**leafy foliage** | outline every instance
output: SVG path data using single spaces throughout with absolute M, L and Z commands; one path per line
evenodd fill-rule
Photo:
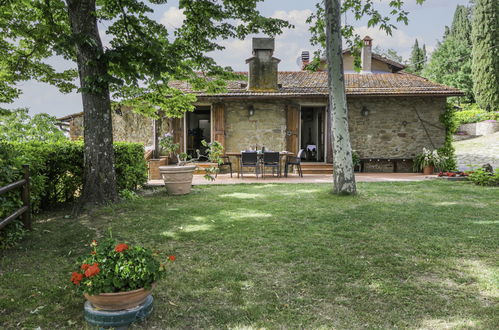
M 30 164 L 31 186 L 31 203 L 33 212 L 37 212 L 41 209 L 56 204 L 74 201 L 80 194 L 83 183 L 83 143 L 66 141 L 53 143 L 33 141 L 23 143 L 2 141 L 0 145 L 0 187 L 17 180 L 22 177 L 21 164 Z M 116 159 L 117 184 L 119 189 L 135 190 L 147 180 L 147 170 L 144 158 L 144 150 L 141 144 L 119 142 L 114 144 Z M 10 213 L 21 205 L 20 197 L 18 191 L 0 195 L 0 219 Z
M 77 271 L 72 273 L 72 281 L 78 292 L 94 295 L 102 293 L 109 293 L 130 291 L 142 288 L 150 289 L 152 285 L 162 277 L 164 273 L 164 266 L 159 263 L 153 255 L 152 251 L 140 246 L 130 246 L 124 243 L 117 244 L 114 239 L 110 238 L 97 243 L 95 240 L 91 243 L 92 249 L 88 256 L 79 259 L 76 265 Z
M 489 172 L 482 169 L 477 169 L 472 171 L 468 172 L 468 178 L 474 183 L 481 186 L 499 186 L 499 169 L 496 169 L 494 173 Z
M 409 60 L 409 64 L 407 68 L 406 67 L 406 71 L 417 74 L 420 74 L 423 69 L 425 66 L 427 57 L 426 52 L 426 48 L 424 44 L 423 47 L 419 47 L 419 44 L 417 39 L 416 39 L 412 49 L 411 56 Z
M 432 54 L 431 59 L 423 71 L 423 76 L 433 81 L 458 88 L 465 92 L 467 102 L 474 102 L 473 85 L 471 70 L 471 8 L 459 4 L 456 8 L 452 24 L 444 36 L 443 40 Z
M 430 61 L 423 72 L 423 76 L 433 81 L 458 88 L 464 91 L 467 100 L 471 102 L 474 98 L 473 93 L 473 83 L 471 77 L 471 51 L 468 45 L 450 34 L 443 43 L 439 44 L 438 48 L 433 52 Z
M 453 116 L 454 124 L 456 128 L 463 124 L 480 122 L 486 120 L 499 120 L 499 111 L 492 112 L 488 112 L 480 108 L 479 108 L 477 104 L 462 104 L 461 106 L 464 110 L 456 111 Z
M 211 166 L 205 169 L 206 173 L 204 176 L 204 178 L 211 181 L 215 180 L 214 174 L 215 175 L 220 171 L 219 167 L 223 162 L 222 158 L 220 157 L 224 155 L 224 149 L 223 145 L 216 141 L 209 143 L 203 140 L 201 142 L 203 146 L 207 148 L 207 152 L 210 162 L 217 164 L 219 166 Z
M 32 117 L 29 116 L 28 109 L 17 109 L 12 111 L 7 110 L 0 114 L 0 140 L 16 142 L 37 141 L 55 142 L 62 141 L 67 139 L 62 131 L 56 127 L 57 119 L 54 117 L 44 113 L 37 114 Z
M 159 141 L 159 145 L 161 146 L 161 150 L 165 155 L 169 156 L 176 153 L 180 146 L 178 143 L 174 143 L 174 138 L 172 134 L 171 133 L 167 133 L 162 137 L 161 137 Z
M 423 147 L 423 152 L 414 158 L 414 171 L 422 171 L 425 167 L 432 166 L 442 171 L 446 163 L 447 157 L 441 154 L 440 154 L 438 150 L 430 150 Z
M 226 2 L 211 0 L 183 0 L 178 4 L 185 18 L 180 28 L 169 31 L 166 26 L 155 21 L 150 15 L 158 5 L 163 5 L 167 1 L 153 0 L 144 2 L 137 0 L 105 0 L 96 2 L 96 17 L 106 28 L 105 33 L 110 40 L 105 49 L 95 50 L 103 55 L 98 59 L 106 64 L 108 72 L 103 76 L 93 77 L 86 88 L 88 92 L 95 92 L 108 85 L 114 98 L 126 105 L 133 106 L 137 112 L 155 117 L 158 108 L 165 110 L 169 117 L 181 117 L 185 111 L 191 110 L 196 96 L 186 94 L 168 84 L 172 80 L 188 81 L 195 88 L 214 92 L 224 89 L 224 80 L 237 77 L 229 69 L 219 66 L 206 53 L 224 48 L 216 40 L 232 38 L 244 39 L 249 34 L 261 32 L 270 35 L 275 35 L 291 25 L 281 19 L 263 17 L 255 7 L 260 0 L 241 0 Z M 75 89 L 76 69 L 58 72 L 51 66 L 43 62 L 45 58 L 55 55 L 60 55 L 69 60 L 76 61 L 75 43 L 91 40 L 85 35 L 74 35 L 69 23 L 68 6 L 63 0 L 32 1 L 26 0 L 4 0 L 0 14 L 0 55 L 0 70 L 1 76 L 0 93 L 3 97 L 0 102 L 9 102 L 19 95 L 19 90 L 14 87 L 15 83 L 34 78 L 54 85 L 64 92 Z
M 453 136 L 458 126 L 456 124 L 454 119 L 455 109 L 450 103 L 447 103 L 445 112 L 440 116 L 440 122 L 444 125 L 445 129 L 445 136 L 444 145 L 438 149 L 438 153 L 444 157 L 445 157 L 445 160 L 441 167 L 441 171 L 448 171 L 453 170 L 457 168 L 457 163 L 455 153 L 455 149 L 453 143 Z
M 27 232 L 27 230 L 24 226 L 22 222 L 18 220 L 14 220 L 14 221 L 10 223 L 0 231 L 0 250 L 4 250 L 12 247 L 17 245 L 25 236 Z
M 498 43 L 499 37 L 499 2 L 496 0 L 476 0 L 472 24 L 472 62 L 473 90 L 476 100 L 480 107 L 489 111 L 499 108 L 499 47 Z

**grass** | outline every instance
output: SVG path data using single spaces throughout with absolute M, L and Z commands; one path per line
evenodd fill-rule
M 133 328 L 332 328 L 345 329 L 368 328 L 466 328 L 491 329 L 499 326 L 498 300 L 499 296 L 499 189 L 485 188 L 465 183 L 432 181 L 408 183 L 359 183 L 360 196 L 354 197 L 331 196 L 329 185 L 311 184 L 280 184 L 197 186 L 189 196 L 171 197 L 160 191 L 140 199 L 103 208 L 90 215 L 76 219 L 65 217 L 63 211 L 41 215 L 29 236 L 16 248 L 3 252 L 0 261 L 0 328 L 84 328 L 82 297 L 72 292 L 69 279 L 74 261 L 79 254 L 88 253 L 91 239 L 104 237 L 110 229 L 114 236 L 132 243 L 139 243 L 178 257 L 170 266 L 167 278 L 159 283 L 154 292 L 155 310 L 149 319 Z

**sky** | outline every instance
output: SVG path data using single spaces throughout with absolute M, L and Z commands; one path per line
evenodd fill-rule
M 411 49 L 417 38 L 420 45 L 425 44 L 428 52 L 434 50 L 444 31 L 444 27 L 451 24 L 455 9 L 457 5 L 467 5 L 470 0 L 426 0 L 422 6 L 416 4 L 416 0 L 406 0 L 407 8 L 410 13 L 408 25 L 399 24 L 391 37 L 375 29 L 368 29 L 365 20 L 355 21 L 350 16 L 346 17 L 347 23 L 354 25 L 358 34 L 362 36 L 369 35 L 373 40 L 373 47 L 379 46 L 384 49 L 395 49 L 406 61 L 410 56 Z M 276 37 L 276 48 L 274 56 L 280 59 L 279 70 L 284 71 L 294 71 L 299 70 L 297 61 L 302 51 L 307 50 L 312 52 L 314 48 L 309 43 L 310 34 L 305 20 L 311 14 L 315 7 L 316 0 L 267 0 L 260 4 L 259 9 L 263 15 L 284 19 L 292 23 L 296 27 Z M 30 81 L 19 84 L 24 94 L 15 102 L 8 105 L 1 105 L 7 108 L 15 108 L 24 107 L 29 108 L 31 114 L 44 112 L 54 116 L 59 117 L 82 111 L 81 95 L 75 92 L 68 94 L 62 94 L 54 87 L 47 84 Z M 214 52 L 210 54 L 221 66 L 230 66 L 237 71 L 248 71 L 244 60 L 251 56 L 251 36 L 245 40 L 229 40 L 220 42 L 227 50 Z M 174 29 L 182 24 L 182 13 L 178 8 L 178 1 L 169 1 L 166 5 L 155 6 L 152 17 L 163 24 L 169 29 Z M 58 58 L 52 58 L 48 61 L 59 69 L 64 69 L 75 65 Z M 375 0 L 381 10 L 386 10 L 390 0 Z M 109 44 L 109 37 L 103 31 L 101 35 L 104 45 Z

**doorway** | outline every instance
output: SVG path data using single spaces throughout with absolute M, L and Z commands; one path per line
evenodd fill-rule
M 300 143 L 300 148 L 305 150 L 302 156 L 302 161 L 313 162 L 325 162 L 325 107 L 301 107 Z
M 206 147 L 202 146 L 201 141 L 211 142 L 211 110 L 210 106 L 199 106 L 192 112 L 186 112 L 186 126 L 186 153 L 190 156 L 194 158 L 198 157 L 196 151 L 199 150 L 201 155 L 206 155 Z

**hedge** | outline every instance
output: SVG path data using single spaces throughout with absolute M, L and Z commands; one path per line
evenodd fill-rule
M 470 104 L 468 105 L 460 105 L 464 110 L 456 111 L 453 116 L 454 124 L 457 129 L 461 124 L 475 123 L 487 120 L 499 120 L 499 111 L 494 111 L 488 112 L 479 108 L 476 104 Z
M 21 164 L 29 164 L 31 176 L 31 199 L 33 212 L 58 204 L 74 201 L 80 194 L 83 184 L 83 143 L 66 141 L 55 143 L 33 142 L 24 143 L 0 142 L 0 186 L 4 186 L 21 178 L 22 174 Z M 115 165 L 118 190 L 136 190 L 147 181 L 147 167 L 144 158 L 144 148 L 141 144 L 120 142 L 114 144 L 115 156 Z M 0 196 L 0 218 L 3 218 L 21 205 L 19 191 L 14 191 Z

